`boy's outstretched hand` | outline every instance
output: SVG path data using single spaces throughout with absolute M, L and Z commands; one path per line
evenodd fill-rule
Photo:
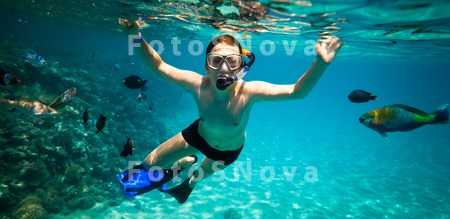
M 329 36 L 324 39 L 319 39 L 315 45 L 315 49 L 317 54 L 317 58 L 322 60 L 324 63 L 329 64 L 331 63 L 340 49 L 344 44 L 338 37 L 330 36 Z
M 124 29 L 124 30 L 130 34 L 138 34 L 139 32 L 139 22 L 137 21 L 130 21 L 125 19 L 119 18 L 119 23 Z

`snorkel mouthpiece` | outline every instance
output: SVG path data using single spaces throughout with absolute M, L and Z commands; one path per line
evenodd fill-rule
M 247 50 L 243 49 L 242 50 L 242 55 L 250 59 L 249 63 L 245 63 L 241 70 L 236 74 L 234 76 L 230 76 L 227 74 L 223 74 L 219 75 L 216 81 L 216 87 L 220 90 L 224 90 L 229 86 L 233 84 L 236 81 L 243 78 L 249 70 L 255 60 L 255 58 L 254 54 Z
M 216 87 L 220 90 L 224 90 L 229 86 L 235 82 L 234 77 L 230 77 L 230 76 L 226 74 L 221 74 L 223 75 L 219 75 L 216 82 Z

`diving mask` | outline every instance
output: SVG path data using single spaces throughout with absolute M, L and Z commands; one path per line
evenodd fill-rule
M 243 59 L 241 54 L 232 54 L 223 56 L 218 54 L 210 53 L 209 53 L 206 58 L 207 64 L 211 69 L 217 70 L 222 64 L 224 62 L 227 64 L 230 70 L 235 70 L 241 67 L 244 63 Z
M 225 56 L 216 57 L 218 59 L 213 62 L 209 63 L 208 58 L 207 59 L 207 63 L 210 68 L 217 70 L 221 65 L 225 61 L 230 69 L 231 70 L 236 70 L 241 67 L 243 68 L 236 74 L 232 76 L 226 74 L 222 74 L 218 76 L 216 83 L 216 87 L 220 90 L 224 90 L 236 81 L 243 78 L 249 70 L 255 60 L 254 54 L 247 50 L 242 49 L 242 55 L 239 54 L 233 54 Z M 243 60 L 242 56 L 244 56 L 250 59 L 248 63 Z M 206 57 L 208 57 L 212 54 L 210 54 Z M 210 65 L 214 63 L 214 66 Z M 240 60 L 237 58 L 240 57 Z M 213 61 L 215 60 L 210 60 Z

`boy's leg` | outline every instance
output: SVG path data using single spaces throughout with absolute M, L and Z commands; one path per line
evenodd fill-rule
M 186 161 L 182 161 L 188 156 L 196 153 L 199 151 L 195 148 L 190 146 L 184 139 L 181 133 L 177 134 L 163 143 L 151 152 L 144 160 L 144 167 L 148 169 L 153 166 L 158 166 L 164 169 L 170 168 L 175 162 L 183 163 Z
M 190 176 L 192 177 L 196 177 L 196 179 L 192 180 L 190 180 L 189 186 L 192 188 L 199 182 L 209 177 L 215 172 L 224 170 L 227 166 L 228 165 L 223 165 L 223 162 L 216 161 L 211 159 L 207 157 L 205 157 L 199 167 L 197 171 L 199 172 L 197 176 Z

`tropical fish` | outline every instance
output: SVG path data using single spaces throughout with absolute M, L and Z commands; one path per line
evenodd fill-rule
M 420 127 L 427 124 L 444 124 L 449 122 L 449 117 L 448 104 L 440 106 L 437 110 L 432 113 L 427 113 L 423 111 L 410 106 L 399 104 L 392 105 L 370 111 L 362 115 L 359 119 L 360 123 L 380 133 L 383 137 L 387 137 L 386 132 L 405 131 L 409 131 Z
M 348 96 L 349 100 L 354 103 L 358 103 L 367 102 L 370 100 L 376 100 L 374 99 L 378 96 L 373 95 L 370 93 L 366 91 L 362 90 L 353 90 Z
M 153 109 L 154 103 L 150 103 L 152 104 L 149 104 L 149 111 L 151 112 Z
M 103 129 L 105 125 L 106 117 L 105 117 L 101 114 L 96 124 L 97 131 L 96 134 L 99 132 L 102 132 L 104 134 L 102 130 Z
M 133 140 L 130 138 L 128 138 L 128 139 L 125 145 L 124 144 L 124 148 L 123 150 L 120 154 L 120 156 L 121 156 L 125 157 L 129 155 L 131 156 L 134 149 L 135 149 Z
M 144 94 L 139 94 L 137 98 L 138 102 L 142 102 L 146 100 L 147 98 L 148 97 Z
M 87 109 L 83 112 L 82 119 L 82 124 L 86 126 L 89 119 L 88 110 Z
M 141 89 L 143 92 L 146 88 L 145 86 L 148 80 L 143 80 L 138 76 L 134 75 L 130 75 L 123 79 L 123 84 L 127 87 L 131 89 Z
M 64 108 L 73 98 L 76 94 L 77 93 L 77 89 L 75 88 L 70 88 L 63 93 L 50 104 L 49 106 L 57 110 L 60 109 Z
M 38 116 L 45 116 L 57 114 L 56 110 L 38 101 L 18 100 L 8 100 L 0 98 L 0 104 L 6 104 L 10 105 L 14 107 L 13 110 L 18 110 L 26 114 Z
M 114 70 L 117 72 L 121 71 L 120 70 L 120 65 L 119 64 L 115 64 L 114 66 Z
M 7 85 L 11 85 L 16 84 L 22 81 L 16 76 L 8 73 L 2 69 L 0 69 L 0 84 L 5 86 Z
M 30 64 L 35 67 L 43 67 L 47 66 L 47 63 L 43 57 L 36 53 L 37 52 L 31 51 L 33 52 L 26 52 L 25 56 L 24 54 L 25 62 Z
M 87 108 L 83 113 L 82 118 L 82 125 L 84 126 L 84 130 L 87 131 L 88 129 L 88 124 L 89 116 Z

